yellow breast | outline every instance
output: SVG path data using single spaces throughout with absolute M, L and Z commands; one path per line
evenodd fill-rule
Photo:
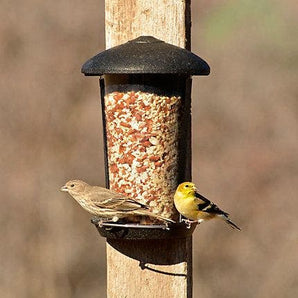
M 199 213 L 197 205 L 195 201 L 195 198 L 191 196 L 186 196 L 182 193 L 180 192 L 176 192 L 174 198 L 174 200 L 175 206 L 179 213 L 180 213 L 185 217 L 191 220 L 197 220 L 198 218 Z

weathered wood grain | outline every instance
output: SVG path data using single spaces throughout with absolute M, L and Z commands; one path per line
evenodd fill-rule
M 107 255 L 108 269 L 107 274 L 108 278 L 107 282 L 109 298 L 127 297 L 131 298 L 136 297 L 176 298 L 191 297 L 192 293 L 192 239 L 190 237 L 186 239 L 177 239 L 172 241 L 166 240 L 109 240 L 107 243 Z
M 188 48 L 190 32 L 190 0 L 106 0 L 105 3 L 106 49 L 115 46 L 142 35 L 151 35 L 157 38 L 178 46 Z

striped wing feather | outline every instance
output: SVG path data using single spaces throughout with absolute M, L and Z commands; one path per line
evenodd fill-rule
M 140 209 L 148 209 L 148 207 L 132 199 L 126 197 L 120 194 L 104 188 L 98 187 L 96 192 L 92 192 L 89 197 L 94 204 L 96 206 L 100 208 L 107 209 L 111 209 L 115 211 L 132 211 Z
M 205 197 L 200 194 L 196 192 L 195 191 L 195 196 L 197 200 L 198 211 L 199 210 L 204 212 L 211 213 L 221 215 L 228 217 L 229 214 L 223 211 L 216 205 Z

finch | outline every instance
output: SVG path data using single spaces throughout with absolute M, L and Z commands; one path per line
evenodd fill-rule
M 106 220 L 111 220 L 115 222 L 122 218 L 127 218 L 133 216 L 148 216 L 160 220 L 174 223 L 173 220 L 163 217 L 150 211 L 148 206 L 134 200 L 126 197 L 123 195 L 102 187 L 96 186 L 92 186 L 80 180 L 70 180 L 59 190 L 68 192 L 85 210 L 94 215 L 102 219 L 99 221 L 102 223 L 104 218 Z
M 197 189 L 194 183 L 190 182 L 184 182 L 179 185 L 176 190 L 174 197 L 174 203 L 176 208 L 183 216 L 187 218 L 185 222 L 189 224 L 193 222 L 201 223 L 201 222 L 215 218 L 219 218 L 223 220 L 233 228 L 240 231 L 241 229 L 234 223 L 228 218 L 229 214 L 223 211 L 216 205 L 212 202 L 197 192 Z

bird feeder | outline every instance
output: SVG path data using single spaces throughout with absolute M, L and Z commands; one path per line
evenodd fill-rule
M 173 204 L 173 195 L 178 184 L 191 179 L 191 75 L 208 75 L 210 71 L 208 64 L 202 59 L 188 50 L 169 44 L 150 36 L 142 36 L 121 45 L 103 51 L 87 61 L 82 67 L 82 72 L 87 76 L 100 76 L 100 82 L 103 119 L 105 155 L 106 185 L 110 189 L 146 204 L 150 207 L 151 211 L 164 217 L 177 220 L 178 216 Z M 142 225 L 143 231 L 131 234 L 128 225 L 114 224 L 114 233 L 109 232 L 113 223 L 109 227 L 99 228 L 100 233 L 106 237 L 128 237 L 137 238 L 149 234 L 144 232 L 146 227 L 158 227 L 152 221 L 149 225 Z M 171 235 L 170 231 L 163 231 L 164 235 Z M 181 230 L 179 223 L 175 229 Z M 179 235 L 176 230 L 175 237 Z M 159 238 L 164 237 L 158 233 Z

